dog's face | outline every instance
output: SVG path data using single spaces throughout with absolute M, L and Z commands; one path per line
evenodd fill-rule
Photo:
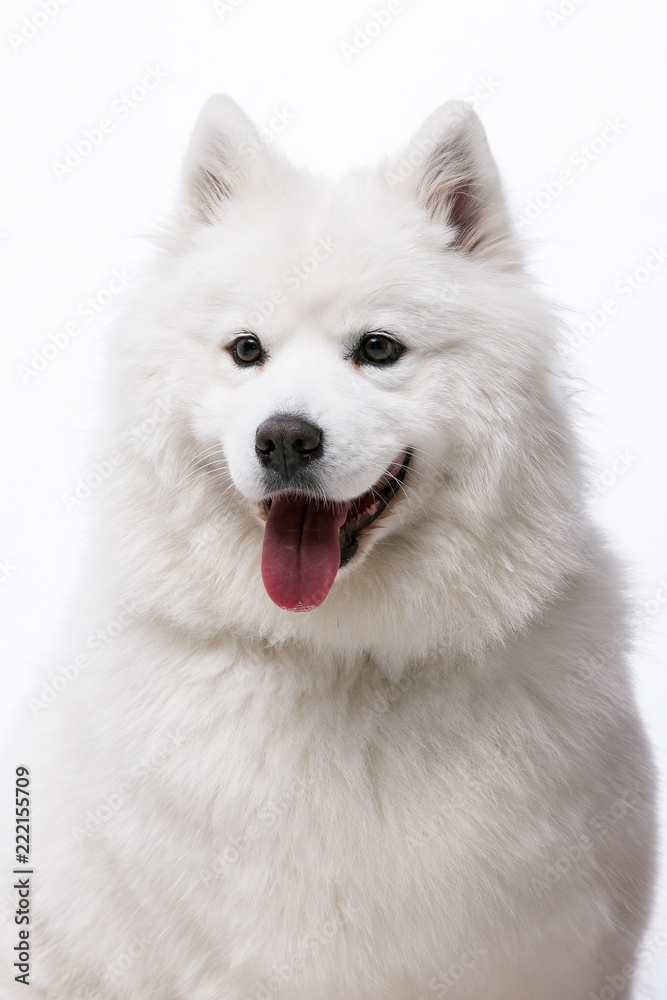
M 448 380 L 445 352 L 458 350 L 455 323 L 446 324 L 448 291 L 458 287 L 455 267 L 442 267 L 446 238 L 441 227 L 426 227 L 416 204 L 393 205 L 367 191 L 360 209 L 358 179 L 335 191 L 300 184 L 296 177 L 285 204 L 275 207 L 249 192 L 239 213 L 231 211 L 202 257 L 211 270 L 211 302 L 219 293 L 219 274 L 224 274 L 224 298 L 206 335 L 216 376 L 196 404 L 193 425 L 203 450 L 219 447 L 235 489 L 247 500 L 248 513 L 264 522 L 262 574 L 269 595 L 279 606 L 294 611 L 308 611 L 322 603 L 339 571 L 353 571 L 383 532 L 396 530 L 406 513 L 402 502 L 416 468 L 428 482 L 450 448 L 443 392 Z M 248 238 L 248 214 L 252 220 L 253 242 L 238 251 Z
M 174 238 L 161 277 L 160 306 L 140 349 L 153 386 L 177 401 L 178 432 L 174 423 L 168 479 L 175 496 L 190 487 L 187 522 L 198 502 L 202 520 L 218 514 L 224 543 L 216 557 L 237 561 L 246 608 L 265 609 L 255 592 L 260 585 L 281 611 L 312 611 L 336 595 L 336 617 L 369 611 L 374 588 L 418 589 L 420 572 L 428 590 L 415 600 L 427 605 L 449 585 L 449 603 L 479 598 L 480 580 L 493 586 L 499 560 L 515 572 L 512 559 L 526 559 L 500 537 L 514 514 L 525 520 L 525 504 L 546 520 L 540 488 L 562 507 L 571 485 L 567 476 L 554 486 L 567 461 L 554 461 L 562 428 L 549 429 L 554 414 L 539 326 L 546 321 L 522 273 L 494 166 L 479 121 L 465 104 L 447 105 L 428 120 L 400 162 L 332 184 L 298 172 L 248 141 L 253 126 L 232 102 L 216 97 L 205 108 L 192 141 L 185 173 L 190 216 Z M 385 616 L 392 602 L 381 596 Z M 219 591 L 232 588 L 220 578 Z

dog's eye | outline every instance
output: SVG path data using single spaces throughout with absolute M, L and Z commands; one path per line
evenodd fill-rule
M 236 364 L 242 367 L 247 366 L 256 365 L 265 360 L 265 353 L 258 338 L 252 335 L 245 334 L 236 338 L 231 345 L 227 348 Z
M 360 364 L 371 364 L 378 365 L 391 364 L 398 360 L 404 349 L 402 345 L 387 335 L 374 333 L 366 336 L 362 339 L 356 352 L 355 360 Z

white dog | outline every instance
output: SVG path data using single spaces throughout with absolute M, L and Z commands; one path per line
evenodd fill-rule
M 36 850 L 30 946 L 32 995 L 57 1000 L 435 1000 L 627 1000 L 649 908 L 654 861 L 653 770 L 626 669 L 628 637 L 617 568 L 587 516 L 582 470 L 555 358 L 555 321 L 528 279 L 481 125 L 467 104 L 446 104 L 427 121 L 400 160 L 329 183 L 293 169 L 262 145 L 249 121 L 231 100 L 216 96 L 201 114 L 187 157 L 185 199 L 152 272 L 118 332 L 115 368 L 117 425 L 105 459 L 115 468 L 98 492 L 106 555 L 94 562 L 87 585 L 95 622 L 69 688 L 35 720 L 44 748 L 32 757 Z M 8 983 L 7 996 L 25 996 L 22 982 Z

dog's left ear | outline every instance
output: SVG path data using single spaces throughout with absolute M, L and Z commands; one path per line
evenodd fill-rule
M 385 175 L 391 187 L 406 186 L 428 212 L 451 230 L 453 246 L 475 257 L 504 259 L 507 267 L 519 263 L 519 253 L 511 223 L 507 211 L 497 168 L 489 148 L 484 130 L 478 117 L 470 105 L 462 101 L 454 101 L 443 105 L 427 119 L 411 141 L 405 154 Z

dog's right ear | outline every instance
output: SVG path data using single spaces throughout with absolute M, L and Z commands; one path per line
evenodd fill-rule
M 196 122 L 186 155 L 184 172 L 185 200 L 187 209 L 197 222 L 210 225 L 217 221 L 226 201 L 239 194 L 256 168 L 256 159 L 264 155 L 263 147 L 256 128 L 235 101 L 226 95 L 215 95 L 206 102 Z

